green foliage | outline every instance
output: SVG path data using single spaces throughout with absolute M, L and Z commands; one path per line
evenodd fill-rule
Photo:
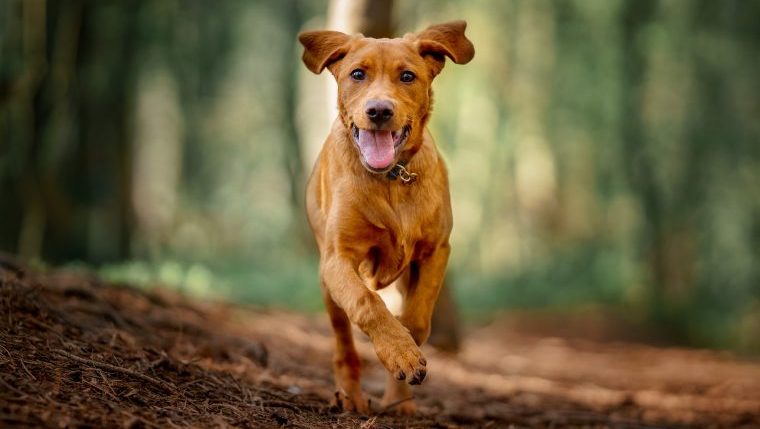
M 315 259 L 291 261 L 289 269 L 283 269 L 283 264 L 267 263 L 260 261 L 240 261 L 236 263 L 221 261 L 208 265 L 195 262 L 183 262 L 173 259 L 165 259 L 155 262 L 131 261 L 102 265 L 97 272 L 108 281 L 131 284 L 147 288 L 160 286 L 172 288 L 190 296 L 202 299 L 225 297 L 236 302 L 245 302 L 265 306 L 296 309 L 304 311 L 315 311 L 322 308 L 320 290 L 317 283 L 317 268 Z M 77 264 L 69 264 L 69 268 L 80 266 Z
M 621 270 L 626 264 L 620 255 L 598 246 L 570 248 L 556 252 L 551 258 L 519 271 L 500 273 L 489 278 L 473 277 L 459 271 L 455 272 L 454 283 L 457 287 L 461 301 L 466 304 L 466 309 L 475 313 L 479 312 L 488 313 L 507 308 L 548 308 L 574 307 L 591 302 L 604 304 L 619 303 L 625 301 L 631 279 L 625 277 L 625 270 Z

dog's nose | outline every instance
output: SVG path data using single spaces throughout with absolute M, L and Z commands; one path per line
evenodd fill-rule
M 370 120 L 379 125 L 391 119 L 394 115 L 393 106 L 390 101 L 373 99 L 367 102 L 365 106 L 365 112 Z

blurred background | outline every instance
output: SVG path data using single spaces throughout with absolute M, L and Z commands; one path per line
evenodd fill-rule
M 466 18 L 477 57 L 467 66 L 448 65 L 435 82 L 436 104 L 430 128 L 449 164 L 455 222 L 448 284 L 467 324 L 515 314 L 579 331 L 610 331 L 614 338 L 633 336 L 664 342 L 760 353 L 760 13 L 760 2 L 732 0 L 397 1 L 197 0 L 5 0 L 0 2 L 0 250 L 37 263 L 88 267 L 109 278 L 147 285 L 162 283 L 195 295 L 305 311 L 321 311 L 315 247 L 305 222 L 303 186 L 334 115 L 331 75 L 313 76 L 302 66 L 296 35 L 300 30 L 327 28 L 397 36 L 439 22 Z

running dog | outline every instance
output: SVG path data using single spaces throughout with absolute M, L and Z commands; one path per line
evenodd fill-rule
M 456 21 L 432 26 L 420 32 L 393 39 L 377 39 L 331 31 L 313 31 L 300 33 L 299 40 L 304 47 L 303 61 L 309 70 L 318 74 L 327 68 L 337 80 L 339 113 L 325 142 L 307 185 L 306 205 L 309 222 L 320 251 L 320 278 L 324 300 L 336 338 L 334 369 L 341 406 L 365 414 L 369 409 L 360 385 L 360 360 L 354 346 L 351 327 L 352 323 L 369 336 L 380 361 L 390 374 L 382 405 L 393 405 L 396 412 L 412 415 L 416 410 L 409 385 L 421 384 L 426 377 L 426 360 L 419 348 L 429 336 L 431 315 L 443 281 L 450 251 L 449 236 L 453 224 L 446 167 L 426 127 L 431 112 L 433 79 L 442 71 L 447 58 L 457 64 L 466 64 L 474 57 L 474 47 L 465 35 L 466 22 Z M 376 292 L 394 283 L 403 297 L 402 313 L 398 318 L 394 317 Z

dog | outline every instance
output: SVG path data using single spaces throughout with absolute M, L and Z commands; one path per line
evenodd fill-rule
M 351 324 L 355 325 L 368 336 L 380 361 L 388 371 L 388 381 L 381 405 L 401 414 L 414 414 L 416 410 L 409 385 L 422 384 L 427 372 L 426 360 L 419 348 L 429 336 L 431 315 L 444 278 L 450 252 L 449 238 L 452 227 L 452 216 L 446 167 L 426 126 L 431 113 L 433 80 L 442 70 L 447 58 L 457 64 L 466 64 L 474 57 L 474 47 L 465 34 L 466 22 L 457 21 L 431 26 L 420 32 L 393 39 L 377 39 L 331 31 L 312 31 L 299 33 L 299 41 L 304 46 L 303 61 L 309 70 L 319 75 L 326 67 L 337 80 L 339 114 L 322 148 L 306 187 L 306 207 L 308 219 L 320 252 L 320 279 L 323 297 L 336 339 L 334 372 L 341 408 L 366 414 L 370 409 L 360 386 L 360 361 L 353 342 Z M 376 291 L 395 283 L 403 299 L 400 317 L 394 317 Z

